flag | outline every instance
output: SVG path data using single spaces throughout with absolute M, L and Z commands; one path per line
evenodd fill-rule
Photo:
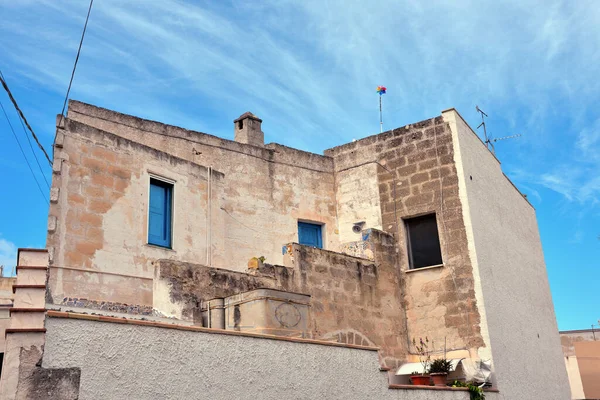
M 377 92 L 380 96 L 386 93 L 386 89 L 387 90 L 385 86 L 378 86 L 376 90 Z

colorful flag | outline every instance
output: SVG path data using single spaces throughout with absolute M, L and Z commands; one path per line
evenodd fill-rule
M 380 96 L 386 93 L 386 87 L 382 86 L 378 86 L 376 90 L 377 92 Z

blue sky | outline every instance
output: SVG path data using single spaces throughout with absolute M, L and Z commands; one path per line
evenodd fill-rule
M 488 129 L 494 137 L 522 134 L 520 138 L 496 143 L 496 151 L 505 172 L 528 197 L 536 209 L 559 326 L 562 330 L 588 328 L 600 318 L 598 294 L 600 283 L 600 78 L 600 9 L 596 0 L 560 1 L 404 1 L 353 2 L 343 1 L 201 1 L 189 2 L 96 0 L 70 97 L 104 107 L 232 139 L 234 118 L 248 110 L 262 117 L 266 140 L 315 152 L 375 133 L 379 131 L 376 85 L 387 85 L 388 93 L 384 98 L 384 127 L 389 129 L 439 115 L 441 110 L 454 106 L 474 128 L 480 123 L 475 104 L 489 114 Z M 56 116 L 61 110 L 88 5 L 87 1 L 0 0 L 0 67 L 17 100 L 47 149 L 51 149 Z M 47 208 L 2 114 L 0 114 L 0 173 L 3 190 L 0 199 L 0 264 L 13 266 L 17 247 L 44 247 Z M 44 191 L 48 192 L 15 113 L 4 92 L 0 97 Z M 52 173 L 37 151 L 48 182 Z

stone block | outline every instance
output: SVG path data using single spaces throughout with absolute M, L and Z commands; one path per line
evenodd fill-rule
M 415 196 L 411 196 L 403 203 L 408 207 L 410 207 L 423 206 L 431 204 L 433 200 L 433 193 L 429 192 L 431 193 L 426 193 Z
M 411 185 L 413 185 L 425 182 L 429 180 L 429 173 L 427 172 L 423 172 L 419 173 L 412 175 L 410 179 Z
M 64 160 L 57 158 L 56 157 L 53 161 L 52 169 L 54 174 L 59 174 L 61 173 L 62 161 Z
M 411 143 L 407 144 L 406 144 L 398 149 L 397 151 L 397 155 L 400 156 L 406 156 L 412 154 L 417 150 L 415 145 Z
M 60 189 L 56 187 L 52 187 L 50 191 L 50 202 L 53 203 L 57 203 L 59 198 Z
M 411 175 L 417 171 L 417 165 L 413 164 L 411 165 L 407 165 L 407 166 L 396 169 L 396 173 L 399 178 L 407 177 Z
M 98 186 L 102 186 L 106 188 L 112 188 L 114 183 L 114 179 L 113 177 L 102 174 L 96 173 L 98 174 L 93 174 L 91 177 L 91 183 Z
M 55 216 L 50 216 L 48 217 L 48 221 L 47 228 L 48 232 L 52 233 L 56 231 L 57 225 L 57 217 Z

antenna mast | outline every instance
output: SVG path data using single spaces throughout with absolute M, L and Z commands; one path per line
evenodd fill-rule
M 522 136 L 521 134 L 517 134 L 509 136 L 498 138 L 493 138 L 487 134 L 485 118 L 489 116 L 476 105 L 476 111 L 481 114 L 482 122 L 477 128 L 478 129 L 483 126 L 483 128 L 485 139 L 484 143 L 485 143 L 488 150 L 491 148 L 492 153 L 495 155 L 495 148 L 494 144 L 498 141 L 503 140 L 515 138 Z
M 483 126 L 483 128 L 485 139 L 484 143 L 485 143 L 488 150 L 491 148 L 493 153 L 495 154 L 495 149 L 493 144 L 487 134 L 486 126 L 485 121 L 485 117 L 489 116 L 476 105 L 476 111 L 480 113 L 481 115 L 482 121 L 480 125 L 476 128 L 478 129 Z

